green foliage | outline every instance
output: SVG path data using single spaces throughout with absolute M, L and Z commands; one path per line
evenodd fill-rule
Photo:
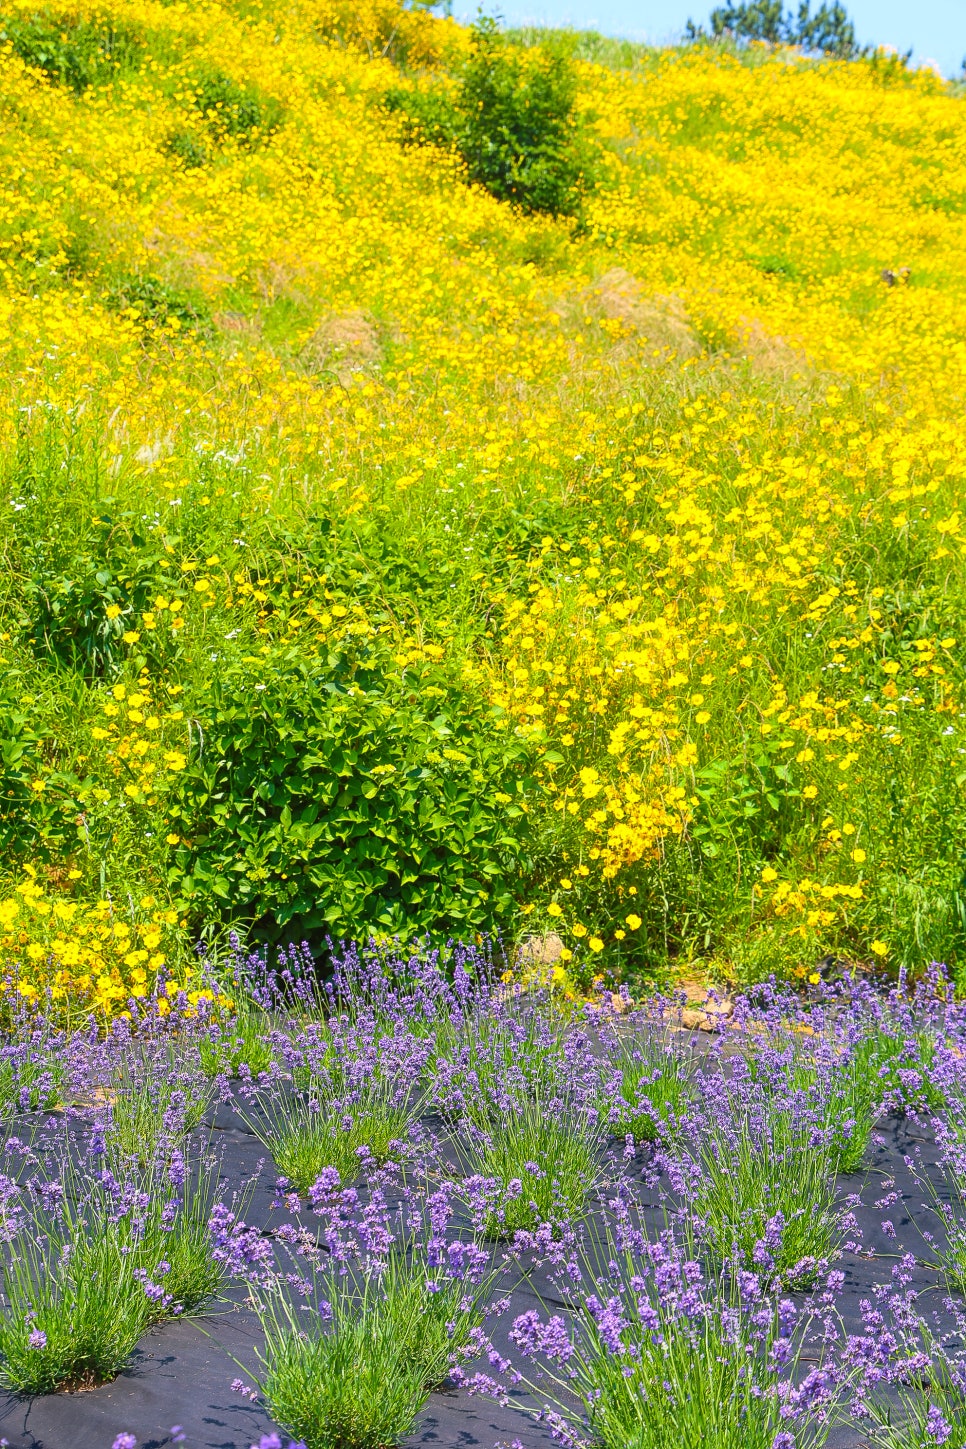
M 611 1131 L 619 1137 L 632 1136 L 636 1144 L 670 1139 L 675 1133 L 681 1117 L 693 1102 L 695 1065 L 688 1051 L 678 1049 L 669 1038 L 648 1032 L 630 1039 L 615 1033 L 612 1059 L 618 1075 L 616 1082 L 611 1082 L 602 1105 Z
M 0 683 L 0 845 L 8 859 L 44 859 L 69 853 L 77 838 L 77 780 L 70 771 L 51 767 L 49 731 L 36 710 L 34 697 L 24 691 L 24 678 L 15 670 L 9 668 Z
M 161 325 L 168 324 L 176 318 L 176 325 L 197 328 L 209 320 L 209 313 L 204 304 L 190 297 L 149 274 L 138 273 L 132 276 L 120 278 L 107 293 L 108 304 L 120 310 L 132 310 L 143 320 Z
M 494 929 L 509 908 L 526 858 L 526 753 L 480 706 L 444 677 L 408 679 L 383 655 L 355 662 L 347 654 L 312 663 L 293 650 L 224 666 L 202 725 L 203 743 L 184 775 L 171 810 L 191 844 L 180 852 L 171 883 L 197 909 L 250 919 L 267 935 L 355 935 L 450 931 L 457 935 Z
M 479 1230 L 490 1239 L 510 1239 L 519 1231 L 532 1232 L 542 1224 L 574 1223 L 583 1216 L 587 1200 L 601 1173 L 601 1131 L 582 1115 L 556 1099 L 536 1099 L 516 1103 L 511 1114 L 491 1123 L 477 1141 L 458 1148 L 469 1171 L 487 1180 L 490 1188 L 483 1206 Z
M 469 176 L 501 200 L 515 205 L 525 212 L 572 215 L 578 211 L 581 197 L 592 181 L 592 157 L 576 114 L 577 78 L 571 60 L 562 47 L 540 49 L 528 54 L 501 33 L 495 21 L 482 17 L 473 26 L 471 51 L 452 96 L 437 90 L 419 92 L 394 90 L 385 97 L 387 108 L 403 116 L 403 139 L 450 147 L 461 156 Z
M 187 129 L 171 131 L 165 139 L 163 147 L 166 153 L 181 163 L 185 169 L 196 169 L 205 165 L 209 159 L 209 153 L 206 147 L 195 133 Z
M 281 103 L 250 86 L 244 86 L 222 73 L 208 73 L 199 78 L 194 89 L 194 106 L 201 114 L 215 138 L 219 140 L 229 139 L 244 147 L 253 148 L 273 135 L 282 122 L 285 113 Z
M 92 86 L 107 81 L 120 70 L 132 68 L 140 62 L 144 41 L 132 27 L 118 24 L 110 18 L 62 16 L 46 11 L 38 11 L 32 14 L 9 14 L 0 19 L 0 41 L 9 43 L 27 66 L 42 72 L 52 80 L 80 93 Z
M 832 4 L 822 3 L 815 14 L 811 13 L 810 0 L 801 0 L 797 15 L 783 10 L 782 0 L 748 0 L 748 3 L 729 4 L 712 10 L 710 17 L 711 36 L 716 39 L 731 38 L 741 41 L 762 41 L 774 44 L 796 45 L 807 52 L 817 52 L 852 60 L 861 53 L 856 39 L 854 26 L 842 4 L 835 0 Z M 688 34 L 691 39 L 701 38 L 705 33 L 689 21 Z

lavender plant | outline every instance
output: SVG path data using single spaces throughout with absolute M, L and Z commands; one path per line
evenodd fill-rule
M 155 1162 L 202 1122 L 213 1100 L 213 1089 L 196 1066 L 169 1042 L 125 1050 L 112 1060 L 106 1104 L 99 1114 L 106 1156 L 115 1170 L 122 1170 L 127 1164 L 145 1168 Z
M 770 1299 L 757 1275 L 740 1271 L 716 1283 L 706 1281 L 701 1265 L 686 1255 L 670 1234 L 651 1241 L 618 1201 L 615 1225 L 584 1259 L 580 1282 L 567 1296 L 577 1299 L 573 1321 L 529 1311 L 516 1319 L 510 1337 L 536 1371 L 531 1387 L 548 1392 L 558 1407 L 552 1418 L 555 1437 L 573 1449 L 586 1444 L 587 1432 L 597 1449 L 677 1449 L 681 1445 L 713 1444 L 720 1449 L 813 1449 L 826 1441 L 835 1409 L 842 1399 L 847 1379 L 830 1362 L 799 1372 L 804 1346 L 821 1360 L 835 1331 L 826 1302 L 819 1313 L 798 1314 L 791 1301 Z M 584 1423 L 574 1422 L 573 1399 L 582 1407 Z
M 563 1097 L 508 1102 L 504 1116 L 481 1127 L 469 1121 L 457 1151 L 469 1174 L 463 1186 L 476 1223 L 487 1238 L 511 1238 L 519 1232 L 532 1232 L 542 1224 L 573 1223 L 584 1214 L 587 1198 L 602 1176 L 603 1130 L 600 1120 L 581 1104 Z
M 92 1386 L 115 1378 L 153 1317 L 151 1301 L 135 1255 L 126 1250 L 132 1219 L 146 1210 L 141 1193 L 118 1190 L 116 1184 L 94 1183 L 82 1200 L 76 1202 L 62 1181 L 34 1181 L 22 1191 L 7 1176 L 0 1181 L 3 1245 L 0 1266 L 4 1302 L 0 1315 L 0 1381 L 11 1390 L 34 1394 Z
M 64 1036 L 44 1022 L 28 1021 L 19 1038 L 4 1044 L 0 1049 L 0 1118 L 8 1118 L 20 1113 L 49 1110 L 62 1100 L 66 1077 L 63 1055 Z
M 678 1163 L 668 1158 L 669 1169 L 693 1217 L 698 1240 L 710 1247 L 720 1262 L 736 1263 L 773 1281 L 803 1286 L 811 1282 L 836 1253 L 842 1235 L 834 1185 L 836 1161 L 834 1147 L 802 1098 L 772 1099 L 755 1091 L 753 1083 L 717 1077 L 704 1081 L 704 1109 L 688 1119 L 689 1146 Z
M 92 1386 L 117 1376 L 147 1326 L 170 1317 L 196 1312 L 221 1286 L 227 1272 L 214 1251 L 210 1220 L 215 1173 L 213 1160 L 200 1162 L 191 1175 L 183 1159 L 175 1157 L 164 1175 L 157 1170 L 116 1179 L 96 1154 L 78 1163 L 75 1144 L 65 1133 L 59 1140 L 38 1142 L 36 1150 L 10 1138 L 5 1153 L 12 1168 L 31 1173 L 22 1187 L 9 1175 L 0 1176 L 0 1276 L 4 1302 L 0 1314 L 0 1378 L 9 1387 L 29 1394 Z
M 406 1150 L 406 1141 L 423 1104 L 419 1080 L 429 1046 L 399 1025 L 390 1035 L 377 1035 L 377 1021 L 368 1015 L 361 1022 L 312 1024 L 279 1043 L 280 1055 L 276 1069 L 246 1091 L 253 1105 L 244 1115 L 251 1129 L 271 1154 L 280 1171 L 299 1192 L 306 1192 L 326 1168 L 336 1168 L 343 1177 L 358 1173 L 362 1159 L 377 1165 Z
M 205 1029 L 197 1041 L 201 1069 L 210 1078 L 221 1076 L 236 1077 L 245 1072 L 253 1078 L 269 1070 L 274 1058 L 274 1049 L 269 1036 L 271 1025 L 263 1010 L 246 995 L 239 994 L 234 1000 L 230 1009 L 223 1009 L 207 1021 Z
M 893 1282 L 874 1291 L 873 1296 L 861 1304 L 864 1333 L 850 1337 L 847 1348 L 849 1360 L 861 1377 L 852 1412 L 870 1449 L 931 1449 L 935 1446 L 958 1449 L 966 1447 L 966 1350 L 963 1346 L 966 1321 L 961 1305 L 946 1301 L 946 1332 L 940 1331 L 919 1312 L 916 1291 L 910 1286 L 915 1260 L 906 1255 L 893 1273 Z
M 607 1118 L 610 1131 L 637 1144 L 671 1138 L 680 1128 L 683 1117 L 693 1102 L 695 1094 L 696 1063 L 692 1049 L 678 1045 L 667 1031 L 647 1024 L 643 1031 L 636 1031 L 631 1038 L 617 1031 L 610 1034 L 606 1044 L 610 1047 L 608 1061 L 613 1071 L 604 1084 L 604 1101 L 610 1103 Z
M 310 1205 L 323 1221 L 322 1244 L 294 1229 L 286 1235 L 298 1273 L 258 1270 L 258 1306 L 265 1337 L 259 1385 L 275 1419 L 312 1449 L 389 1449 L 409 1433 L 430 1389 L 444 1380 L 451 1361 L 477 1342 L 494 1271 L 487 1255 L 473 1244 L 446 1240 L 446 1225 L 452 1213 L 451 1191 L 444 1188 L 429 1196 L 421 1213 L 410 1195 L 394 1216 L 379 1188 L 362 1204 L 354 1188 L 343 1188 L 335 1171 L 325 1173 L 309 1195 Z
M 546 993 L 538 992 L 531 997 L 518 994 L 503 1001 L 489 999 L 467 1012 L 439 1015 L 435 1025 L 432 1057 L 428 1063 L 435 1104 L 449 1122 L 471 1115 L 477 1122 L 488 1111 L 498 1118 L 500 1102 L 510 1092 L 520 1101 L 553 1097 L 565 1075 L 567 1051 L 566 1021 Z
M 382 1164 L 403 1150 L 415 1113 L 410 1102 L 395 1103 L 388 1094 L 374 1090 L 357 1094 L 351 1103 L 337 1103 L 322 1096 L 305 1098 L 267 1097 L 260 1102 L 261 1116 L 245 1114 L 245 1121 L 272 1157 L 279 1171 L 298 1193 L 305 1194 L 326 1169 L 334 1169 L 344 1178 L 356 1177 L 364 1163 Z

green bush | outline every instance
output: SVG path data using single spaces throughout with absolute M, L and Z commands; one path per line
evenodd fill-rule
M 39 661 L 51 660 L 90 679 L 115 677 L 128 658 L 123 634 L 137 625 L 138 616 L 164 586 L 158 569 L 163 550 L 127 513 L 115 521 L 104 507 L 71 557 L 41 557 L 31 560 L 30 571 L 23 583 L 25 635 Z M 163 647 L 163 636 L 159 635 L 154 648 Z
M 112 286 L 107 295 L 108 304 L 120 310 L 135 309 L 140 318 L 161 325 L 169 323 L 174 319 L 183 327 L 197 328 L 209 320 L 209 311 L 204 305 L 149 274 L 139 273 L 121 278 Z
M 303 660 L 295 650 L 224 667 L 201 727 L 203 745 L 186 770 L 172 810 L 189 845 L 180 849 L 170 884 L 200 911 L 253 921 L 262 936 L 308 937 L 449 931 L 462 936 L 496 929 L 512 904 L 514 885 L 525 869 L 527 758 L 520 744 L 442 675 L 413 679 L 395 672 L 391 661 L 373 657 L 360 664 L 331 656 L 327 664 Z
M 445 146 L 460 154 L 470 177 L 500 199 L 514 204 L 524 211 L 570 216 L 578 211 L 582 194 L 592 182 L 591 154 L 576 114 L 577 77 L 570 59 L 561 49 L 526 52 L 503 35 L 493 20 L 483 17 L 473 27 L 472 48 L 452 98 L 437 89 L 422 93 L 395 89 L 385 96 L 385 106 L 402 117 L 402 140 Z
M 118 24 L 107 18 L 60 17 L 42 10 L 31 15 L 9 15 L 0 20 L 0 41 L 6 41 L 29 67 L 43 72 L 51 79 L 80 93 L 95 84 L 104 82 L 120 69 L 134 67 L 139 63 L 144 43 L 133 27 Z
M 283 120 L 283 107 L 275 98 L 265 96 L 253 87 L 243 86 L 224 74 L 216 73 L 203 76 L 196 83 L 194 105 L 204 118 L 210 129 L 218 140 L 230 139 L 245 147 L 253 147 L 269 137 L 277 130 Z
M 50 743 L 48 733 L 34 712 L 32 696 L 23 693 L 24 678 L 2 661 L 4 673 L 0 694 L 0 851 L 8 863 L 12 860 L 40 860 L 67 855 L 76 845 L 79 805 L 77 801 L 77 781 L 71 774 L 52 768 L 47 755 Z
M 164 152 L 179 161 L 185 169 L 197 169 L 208 163 L 209 152 L 197 135 L 186 129 L 177 129 L 168 134 L 163 144 Z

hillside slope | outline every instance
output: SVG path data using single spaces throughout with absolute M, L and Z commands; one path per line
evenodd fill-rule
M 714 956 L 724 974 L 805 973 L 823 953 L 906 964 L 962 959 L 966 937 L 962 710 L 964 402 L 966 398 L 966 111 L 941 80 L 885 60 L 813 63 L 789 52 L 647 51 L 624 69 L 575 61 L 600 175 L 580 222 L 521 214 L 468 182 L 452 153 L 409 144 L 381 103 L 388 90 L 450 84 L 470 41 L 458 25 L 390 6 L 138 3 L 80 11 L 7 5 L 0 65 L 0 344 L 4 382 L 0 840 L 9 881 L 6 950 L 20 966 L 35 935 L 65 964 L 64 982 L 108 1002 L 162 964 L 149 948 L 101 950 L 96 900 L 130 901 L 133 917 L 177 909 L 188 931 L 209 920 L 246 922 L 269 936 L 560 931 L 579 981 L 601 965 L 657 971 L 669 960 Z M 74 949 L 89 902 L 93 954 Z

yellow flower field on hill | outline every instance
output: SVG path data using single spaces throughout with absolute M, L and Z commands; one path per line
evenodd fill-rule
M 791 51 L 708 47 L 636 52 L 631 66 L 574 61 L 598 174 L 578 221 L 524 214 L 470 183 L 453 153 L 406 143 L 384 96 L 451 84 L 470 42 L 456 23 L 392 6 L 125 3 L 43 12 L 73 66 L 83 39 L 95 67 L 85 85 L 24 59 L 37 5 L 13 0 L 0 53 L 0 347 L 4 468 L 0 720 L 0 840 L 11 887 L 2 948 L 18 971 L 25 862 L 68 911 L 49 969 L 93 976 L 70 922 L 151 894 L 191 923 L 238 922 L 271 937 L 559 932 L 575 978 L 710 959 L 725 978 L 808 973 L 823 955 L 919 967 L 933 957 L 961 963 L 966 949 L 966 744 L 961 727 L 966 475 L 966 113 L 955 87 L 887 58 L 818 62 Z

